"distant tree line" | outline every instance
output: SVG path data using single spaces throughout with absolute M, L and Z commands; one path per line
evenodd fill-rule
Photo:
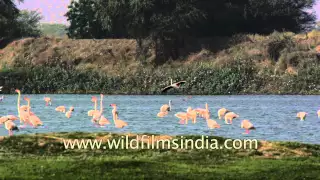
M 150 39 L 155 45 L 159 61 L 171 58 L 175 59 L 179 57 L 178 49 L 184 46 L 183 41 L 186 37 L 200 37 L 227 36 L 239 33 L 254 33 L 267 34 L 275 31 L 286 31 L 299 32 L 311 27 L 315 20 L 314 14 L 307 13 L 303 10 L 313 7 L 315 0 L 72 0 L 66 15 L 70 22 L 70 26 L 68 30 L 68 36 L 72 38 L 135 38 L 142 49 L 144 39 Z

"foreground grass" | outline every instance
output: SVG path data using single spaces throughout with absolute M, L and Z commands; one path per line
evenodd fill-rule
M 46 134 L 24 135 L 2 139 L 0 143 L 1 147 L 0 156 L 0 178 L 5 179 L 113 179 L 138 179 L 149 178 L 158 179 L 162 178 L 179 179 L 290 179 L 320 179 L 320 146 L 303 144 L 298 143 L 260 142 L 258 149 L 248 150 L 210 150 L 206 149 L 202 150 L 181 149 L 173 150 L 164 149 L 152 150 L 143 149 L 135 150 L 130 149 L 126 150 L 83 150 L 76 149 L 70 150 L 66 150 L 61 142 L 62 138 L 71 139 L 77 138 L 94 139 L 119 138 L 119 134 L 99 133 L 56 133 L 52 134 Z M 218 139 L 222 143 L 224 139 L 216 137 L 210 137 Z M 201 137 L 193 136 L 187 137 L 196 139 Z

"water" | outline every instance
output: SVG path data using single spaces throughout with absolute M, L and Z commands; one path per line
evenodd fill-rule
M 110 103 L 114 103 L 118 105 L 119 118 L 129 123 L 129 125 L 122 129 L 115 128 L 113 124 L 103 127 L 96 127 L 91 124 L 91 117 L 87 117 L 87 111 L 93 109 L 93 104 L 91 101 L 91 95 L 48 95 L 52 100 L 52 106 L 45 106 L 44 95 L 27 95 L 31 100 L 32 111 L 41 119 L 46 127 L 42 127 L 35 129 L 30 127 L 23 129 L 15 134 L 56 132 L 71 132 L 75 131 L 92 132 L 101 132 L 105 131 L 112 132 L 151 133 L 175 135 L 184 135 L 188 134 L 197 135 L 214 135 L 230 138 L 287 141 L 295 141 L 309 143 L 320 144 L 320 121 L 316 113 L 319 108 L 320 96 L 281 96 L 265 95 L 253 96 L 249 95 L 243 96 L 194 96 L 186 101 L 182 101 L 186 96 L 110 96 L 105 95 L 104 100 L 104 115 L 110 120 L 112 119 Z M 198 108 L 205 108 L 206 101 L 209 105 L 209 108 L 212 113 L 212 119 L 215 119 L 221 125 L 220 129 L 209 130 L 204 119 L 198 118 L 196 124 L 189 123 L 188 125 L 182 125 L 178 123 L 178 119 L 173 115 L 177 112 L 186 111 L 187 107 Z M 5 99 L 0 104 L 0 115 L 17 115 L 17 95 L 5 95 Z M 238 113 L 241 117 L 234 120 L 232 125 L 225 124 L 224 121 L 217 119 L 217 109 L 224 107 Z M 167 104 L 169 100 L 172 100 L 172 110 L 166 118 L 159 118 L 156 116 L 162 104 Z M 249 134 L 243 135 L 244 129 L 240 129 L 240 122 L 244 119 L 248 119 L 255 125 L 256 129 Z M 62 105 L 67 107 L 74 106 L 75 110 L 70 119 L 66 118 L 64 113 L 55 112 L 55 107 Z M 296 113 L 300 111 L 305 111 L 309 113 L 305 121 L 301 121 L 296 118 Z M 0 129 L 0 135 L 8 135 L 3 125 Z M 21 105 L 27 104 L 22 97 Z M 17 120 L 15 124 L 20 124 Z

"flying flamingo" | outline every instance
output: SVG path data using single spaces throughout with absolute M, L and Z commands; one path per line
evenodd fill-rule
M 305 120 L 306 117 L 308 113 L 304 112 L 298 112 L 296 116 L 298 119 L 299 117 L 301 121 Z
M 218 110 L 218 115 L 219 119 L 223 119 L 222 118 L 226 113 L 231 112 L 225 108 L 222 108 Z
M 50 105 L 51 107 L 51 102 L 52 102 L 50 97 L 44 97 L 44 101 L 46 102 L 46 106 Z
M 181 81 L 174 83 L 173 82 L 171 78 L 171 85 L 168 86 L 162 89 L 162 92 L 165 92 L 172 88 L 179 89 L 182 84 L 186 83 L 186 81 Z
M 10 120 L 10 118 L 6 116 L 5 116 L 1 118 L 0 119 L 1 119 L 1 123 L 0 124 L 3 124 L 4 123 L 6 129 L 8 130 L 9 136 L 12 136 L 13 135 L 13 131 L 19 131 L 18 127 L 17 127 L 13 121 L 14 120 Z
M 66 111 L 66 110 L 65 106 L 59 106 L 55 109 L 58 113 L 59 112 L 65 113 Z
M 240 116 L 238 115 L 233 112 L 227 112 L 229 113 L 225 114 L 225 123 L 228 124 L 232 124 L 232 120 L 235 118 L 238 118 Z M 227 122 L 230 121 L 230 123 Z
M 91 101 L 94 102 L 94 110 L 89 110 L 88 112 L 88 116 L 92 116 L 96 113 L 99 113 L 99 110 L 97 110 L 97 97 L 93 96 L 92 95 Z
M 246 129 L 245 134 L 249 134 L 249 130 L 255 129 L 255 128 L 252 123 L 248 120 L 243 120 L 241 123 L 241 128 L 242 128 Z
M 74 108 L 72 105 L 66 113 L 65 116 L 68 118 L 70 118 L 72 114 L 73 110 L 74 112 Z
M 27 114 L 28 112 L 28 120 L 32 125 L 35 129 L 37 126 L 42 126 L 43 124 L 39 117 L 38 117 L 33 113 L 31 113 L 30 108 L 30 99 L 28 97 L 24 97 L 24 100 L 28 102 L 28 108 L 29 106 L 28 110 Z
M 111 104 L 109 105 L 113 107 L 112 113 L 114 122 L 116 128 L 122 128 L 128 125 L 128 123 L 122 120 L 119 120 L 118 117 L 117 105 L 115 104 Z

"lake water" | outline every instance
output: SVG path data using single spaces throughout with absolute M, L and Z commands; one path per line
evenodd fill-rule
M 32 110 L 43 122 L 45 126 L 35 129 L 28 127 L 14 134 L 57 132 L 70 132 L 74 131 L 95 132 L 101 132 L 106 131 L 110 132 L 137 133 L 151 133 L 175 135 L 183 135 L 187 134 L 198 135 L 213 135 L 231 138 L 244 139 L 274 140 L 279 141 L 295 141 L 309 143 L 320 144 L 320 120 L 317 116 L 317 112 L 320 104 L 320 96 L 287 96 L 259 95 L 211 96 L 194 96 L 186 101 L 182 100 L 188 96 L 142 96 L 104 95 L 104 114 L 110 121 L 112 119 L 110 103 L 114 103 L 118 105 L 119 118 L 127 122 L 129 125 L 122 129 L 115 128 L 113 124 L 103 127 L 96 127 L 91 124 L 91 117 L 87 117 L 87 111 L 93 109 L 93 104 L 90 99 L 93 95 L 41 95 L 26 95 L 31 98 L 31 104 Z M 198 117 L 196 125 L 191 123 L 182 126 L 174 115 L 176 112 L 186 111 L 189 105 L 193 108 L 205 108 L 205 103 L 208 103 L 212 115 L 211 119 L 215 119 L 221 125 L 220 129 L 209 130 L 204 119 Z M 17 95 L 5 95 L 5 99 L 0 104 L 0 112 L 2 116 L 11 114 L 18 116 L 17 109 Z M 240 115 L 240 117 L 234 120 L 232 125 L 225 124 L 223 120 L 218 120 L 217 115 L 217 109 L 224 107 Z M 169 100 L 172 100 L 172 110 L 166 118 L 159 118 L 156 116 L 162 104 L 167 104 Z M 256 129 L 245 135 L 241 133 L 245 131 L 239 127 L 242 119 L 248 119 L 255 125 Z M 75 110 L 70 119 L 66 118 L 64 113 L 55 112 L 55 107 L 62 105 L 67 107 L 74 106 Z M 296 113 L 300 111 L 305 111 L 309 113 L 305 121 L 301 121 L 296 118 Z M 52 97 L 52 106 L 45 106 L 44 96 Z M 3 125 L 0 129 L 0 135 L 6 135 L 8 134 Z M 27 104 L 23 99 L 24 95 L 22 95 L 21 105 Z M 17 125 L 20 121 L 15 121 Z M 95 95 L 96 96 L 100 99 L 99 95 Z

